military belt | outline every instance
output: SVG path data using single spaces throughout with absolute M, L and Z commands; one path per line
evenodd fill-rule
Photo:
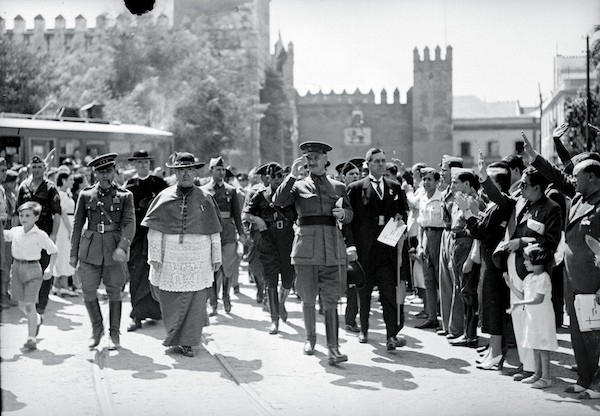
M 106 224 L 100 223 L 98 224 L 90 225 L 89 224 L 88 229 L 102 234 L 107 232 L 116 231 L 120 230 L 120 225 L 118 224 Z
M 281 230 L 282 229 L 284 229 L 289 222 L 282 220 L 279 220 L 275 221 L 268 221 L 266 222 L 269 228 L 273 228 Z
M 323 225 L 336 226 L 336 219 L 332 216 L 309 216 L 305 217 L 301 217 L 298 219 L 298 223 L 300 226 L 319 225 Z

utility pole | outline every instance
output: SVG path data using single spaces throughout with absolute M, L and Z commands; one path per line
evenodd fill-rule
M 540 83 L 538 82 L 539 105 L 540 116 L 539 121 L 539 137 L 540 137 L 538 149 L 537 149 L 540 154 L 542 153 L 542 148 L 541 150 L 542 144 L 542 123 L 543 105 L 543 101 Z
M 589 33 L 586 37 L 586 127 L 585 131 L 586 135 L 586 141 L 587 151 L 592 151 L 592 138 L 590 132 L 591 112 L 591 103 L 590 80 L 590 58 L 589 37 Z

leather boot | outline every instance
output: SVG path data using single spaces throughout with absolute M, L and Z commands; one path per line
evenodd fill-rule
M 265 291 L 264 284 L 257 279 L 256 280 L 257 292 L 256 297 L 256 301 L 259 305 L 260 304 L 263 302 L 265 295 Z
M 109 324 L 110 322 L 109 331 L 110 339 L 109 346 L 109 350 L 117 350 L 120 346 L 120 326 L 122 306 L 122 301 L 109 301 Z
M 281 318 L 284 322 L 287 322 L 288 315 L 287 311 L 285 307 L 285 302 L 289 294 L 290 290 L 282 287 L 281 288 L 279 292 L 279 314 Z
M 348 357 L 339 351 L 338 338 L 338 323 L 337 310 L 335 306 L 325 309 L 325 321 L 328 351 L 329 358 L 328 361 L 330 365 L 335 365 L 342 362 L 348 361 Z
M 271 326 L 269 330 L 269 334 L 278 334 L 279 312 L 279 307 L 277 289 L 276 287 L 268 287 L 267 290 L 267 295 L 269 306 L 270 313 L 271 317 Z
M 90 349 L 92 349 L 98 346 L 102 337 L 104 333 L 104 328 L 102 315 L 99 303 L 97 299 L 91 301 L 85 301 L 85 305 L 92 324 L 92 328 L 93 332 L 88 345 Z
M 230 279 L 225 277 L 223 279 L 223 301 L 224 309 L 226 313 L 230 313 L 231 312 L 230 289 Z
M 313 355 L 315 347 L 316 341 L 316 315 L 314 306 L 303 306 L 303 314 L 305 326 L 306 334 L 306 341 L 303 348 L 303 353 L 306 355 Z

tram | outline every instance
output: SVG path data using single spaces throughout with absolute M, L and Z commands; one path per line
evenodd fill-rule
M 80 156 L 83 161 L 87 156 L 92 157 L 110 152 L 119 154 L 118 162 L 123 163 L 136 150 L 144 149 L 154 156 L 154 163 L 158 166 L 162 166 L 174 149 L 174 138 L 171 132 L 140 125 L 124 124 L 94 118 L 56 117 L 10 113 L 0 113 L 0 156 L 4 157 L 10 166 L 26 165 L 33 155 L 45 156 L 51 149 L 56 149 L 56 155 L 52 164 L 57 167 L 64 159 Z

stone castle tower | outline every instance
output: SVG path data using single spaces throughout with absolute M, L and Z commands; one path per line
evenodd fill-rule
M 433 166 L 438 163 L 442 154 L 452 154 L 452 46 L 447 46 L 445 59 L 441 59 L 441 48 L 437 45 L 433 61 L 431 60 L 429 48 L 425 47 L 423 53 L 423 59 L 421 60 L 418 49 L 414 48 L 413 55 L 414 59 L 413 68 L 414 78 L 411 93 L 412 103 L 413 163 L 423 161 Z

